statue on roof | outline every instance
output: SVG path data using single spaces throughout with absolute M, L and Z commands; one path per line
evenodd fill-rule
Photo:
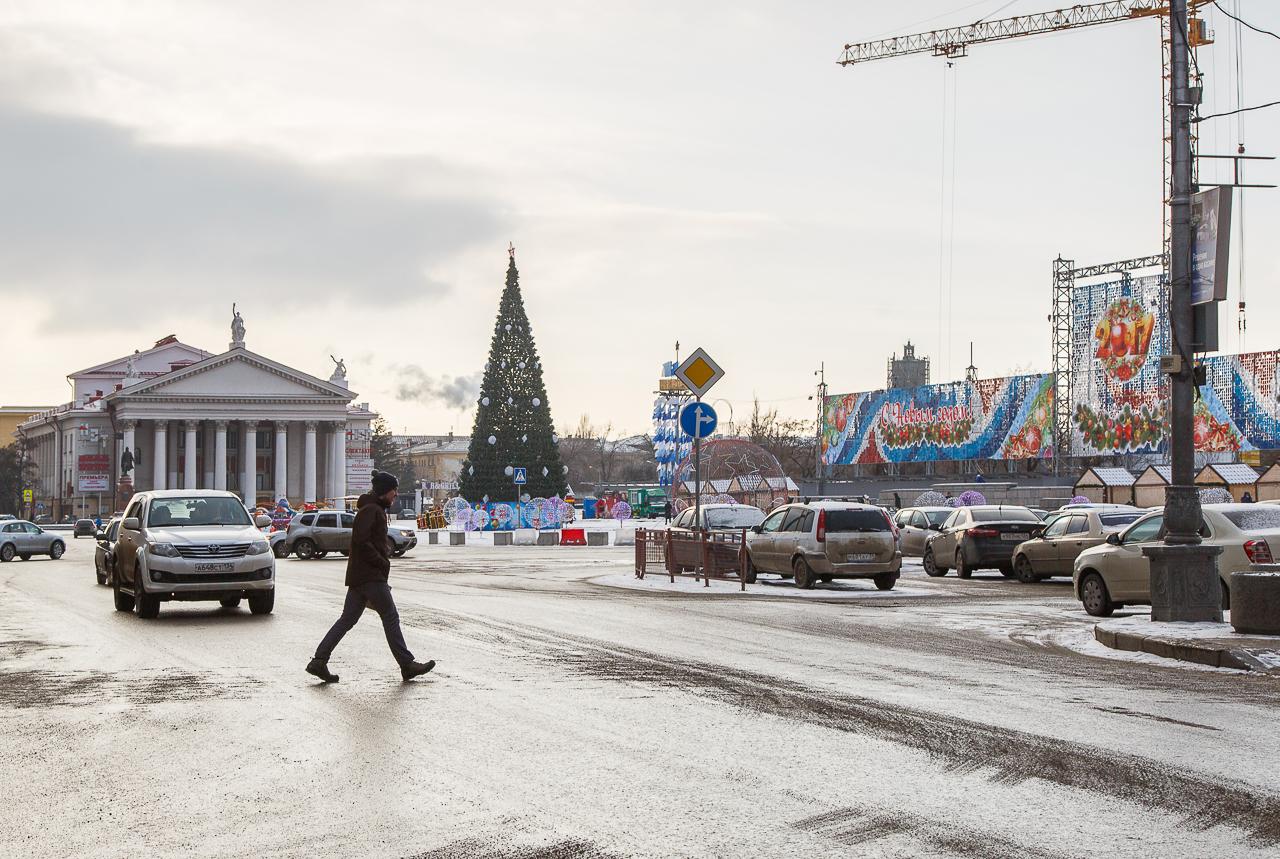
M 344 359 L 337 359 L 331 354 L 331 359 L 335 364 L 335 368 L 330 378 L 330 382 L 344 382 L 347 377 L 347 370 Z
M 127 358 L 124 373 L 124 379 L 129 380 L 138 379 L 138 373 L 137 360 L 140 354 L 137 349 L 133 354 Z
M 233 317 L 231 325 L 232 333 L 232 337 L 231 348 L 244 348 L 245 328 L 242 316 L 236 309 L 236 303 L 233 303 Z

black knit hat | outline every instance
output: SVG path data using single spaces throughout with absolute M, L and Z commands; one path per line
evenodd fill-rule
M 384 495 L 393 489 L 398 488 L 398 477 L 389 473 L 375 470 L 372 474 L 372 489 L 374 494 L 378 496 Z

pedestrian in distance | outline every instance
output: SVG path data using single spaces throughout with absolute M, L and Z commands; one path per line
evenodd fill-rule
M 671 520 L 673 511 L 672 501 L 668 500 L 664 503 L 663 514 L 665 523 L 669 524 Z
M 1246 490 L 1241 497 L 1241 503 L 1253 503 L 1254 500 L 1251 494 Z
M 398 495 L 398 479 L 389 473 L 373 471 L 372 490 L 359 497 L 353 526 L 345 582 L 348 589 L 342 613 L 316 649 L 315 656 L 306 667 L 306 671 L 327 683 L 338 682 L 339 676 L 329 672 L 328 662 L 337 644 L 358 622 L 366 607 L 371 607 L 380 615 L 388 645 L 401 670 L 402 678 L 407 681 L 431 671 L 435 665 L 434 659 L 423 663 L 415 661 L 405 642 L 389 584 L 390 558 L 387 511 Z

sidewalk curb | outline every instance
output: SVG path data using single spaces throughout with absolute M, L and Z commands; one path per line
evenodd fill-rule
M 1274 668 L 1245 648 L 1229 648 L 1188 639 L 1179 639 L 1122 631 L 1104 629 L 1100 623 L 1094 626 L 1094 638 L 1105 646 L 1121 651 L 1142 652 L 1161 657 L 1215 667 L 1274 674 L 1280 674 L 1280 669 Z

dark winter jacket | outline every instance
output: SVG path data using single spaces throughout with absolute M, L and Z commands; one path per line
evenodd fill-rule
M 385 509 L 376 496 L 367 493 L 359 497 L 352 533 L 345 583 L 350 587 L 377 581 L 387 581 L 390 568 L 390 550 L 388 538 L 388 518 Z

